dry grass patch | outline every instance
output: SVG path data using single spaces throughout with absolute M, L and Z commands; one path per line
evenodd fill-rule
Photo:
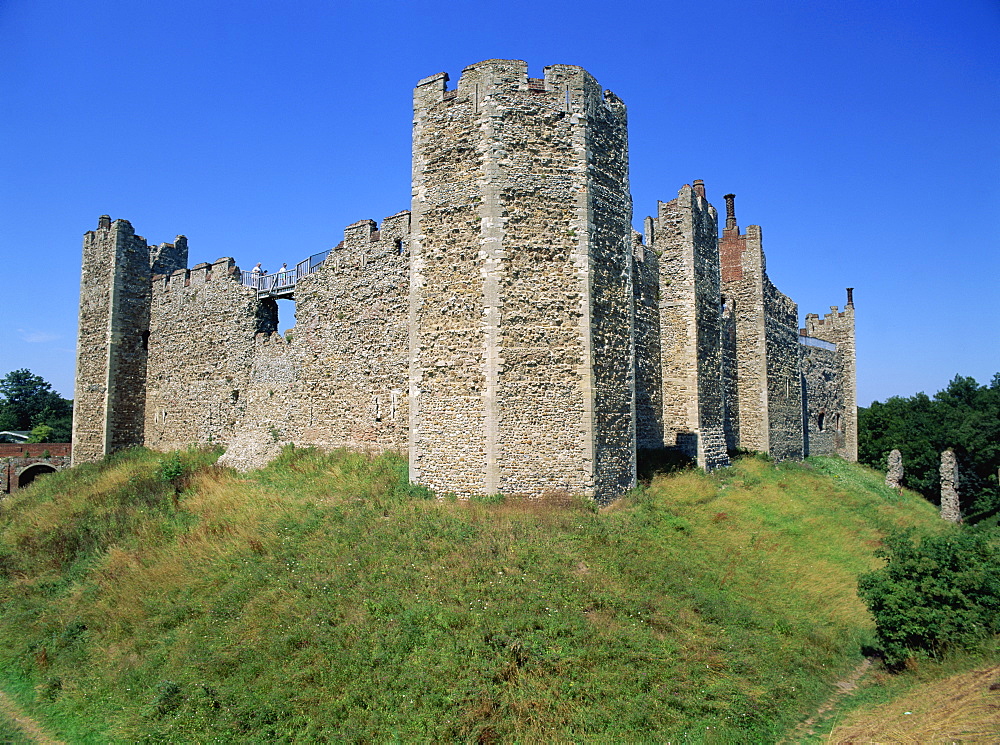
M 873 709 L 851 714 L 831 732 L 826 742 L 846 745 L 850 743 L 997 743 L 1000 739 L 1000 666 L 993 666 L 921 685 L 896 700 Z

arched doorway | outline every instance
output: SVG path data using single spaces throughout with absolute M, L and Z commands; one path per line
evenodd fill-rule
M 18 476 L 18 489 L 22 488 L 33 482 L 38 476 L 54 472 L 58 469 L 50 465 L 42 463 L 35 463 L 22 470 Z

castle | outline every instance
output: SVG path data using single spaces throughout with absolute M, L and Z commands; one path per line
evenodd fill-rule
M 552 65 L 536 80 L 518 60 L 490 60 L 466 67 L 454 89 L 444 73 L 420 80 L 414 92 L 412 210 L 349 225 L 339 245 L 275 276 L 241 271 L 230 257 L 187 268 L 187 239 L 151 246 L 125 221 L 105 217 L 84 237 L 73 441 L 74 462 L 89 461 L 129 445 L 165 449 L 216 442 L 232 453 L 288 441 L 325 447 L 409 451 L 410 478 L 443 494 L 532 496 L 559 489 L 607 502 L 635 485 L 637 451 L 678 448 L 707 470 L 726 465 L 735 448 L 769 452 L 777 460 L 832 453 L 857 459 L 853 298 L 824 316 L 808 315 L 799 330 L 797 306 L 768 280 L 759 226 L 739 230 L 730 193 L 722 232 L 701 180 L 692 182 L 645 220 L 644 235 L 632 230 L 625 105 L 579 66 Z M 297 325 L 283 337 L 278 334 L 276 298 L 294 298 Z

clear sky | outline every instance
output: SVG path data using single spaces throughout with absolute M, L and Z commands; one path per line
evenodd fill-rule
M 801 316 L 844 304 L 846 286 L 855 287 L 859 403 L 943 388 L 956 373 L 987 382 L 1000 367 L 1000 10 L 999 0 L 672 1 L 351 2 L 226 0 L 120 1 L 0 0 L 0 255 L 4 292 L 0 330 L 0 374 L 26 366 L 72 398 L 82 235 L 104 214 L 127 219 L 152 244 L 189 236 L 191 264 L 232 255 L 242 267 L 288 265 L 340 242 L 344 225 L 409 209 L 411 94 L 417 79 L 446 70 L 455 82 L 464 66 L 488 58 L 524 58 L 533 77 L 555 62 L 581 65 L 628 105 L 635 225 L 695 178 L 705 179 L 710 200 L 724 213 L 723 193 L 735 192 L 738 223 L 762 225 L 769 276 L 799 307 Z M 282 329 L 294 324 L 289 308 L 282 308 Z

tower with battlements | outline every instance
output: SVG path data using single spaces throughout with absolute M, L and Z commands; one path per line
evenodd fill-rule
M 149 246 L 127 220 L 112 220 L 103 214 L 96 229 L 84 235 L 76 380 L 74 397 L 73 462 L 93 460 L 115 450 L 143 444 L 151 282 L 153 271 L 170 271 L 187 265 L 187 239 L 179 235 L 174 243 Z
M 846 305 L 842 311 L 836 306 L 830 306 L 830 312 L 821 318 L 818 314 L 806 314 L 805 327 L 799 331 L 802 337 L 818 339 L 832 345 L 833 361 L 832 366 L 836 373 L 836 394 L 840 399 L 839 406 L 831 418 L 825 411 L 816 411 L 805 419 L 807 427 L 819 428 L 819 415 L 823 414 L 822 430 L 831 429 L 837 436 L 833 447 L 837 454 L 850 461 L 858 461 L 858 444 L 856 392 L 856 362 L 853 288 L 848 288 Z
M 168 449 L 195 444 L 219 444 L 236 467 L 262 465 L 286 443 L 369 451 L 408 450 L 411 480 L 446 494 L 526 496 L 566 491 L 607 502 L 634 486 L 638 451 L 681 450 L 707 470 L 723 466 L 736 448 L 764 451 L 779 459 L 834 453 L 856 459 L 854 302 L 823 317 L 809 315 L 798 330 L 796 305 L 768 280 L 759 226 L 737 227 L 733 195 L 726 195 L 726 221 L 720 237 L 717 214 L 700 180 L 681 188 L 676 199 L 659 203 L 642 236 L 631 228 L 626 106 L 580 67 L 554 64 L 532 79 L 523 60 L 490 60 L 466 68 L 453 88 L 444 73 L 423 79 L 414 90 L 412 210 L 348 225 L 339 244 L 293 264 L 294 270 L 261 278 L 226 257 L 187 268 L 188 240 L 149 246 L 127 221 L 100 217 L 98 228 L 84 236 L 73 453 L 76 461 L 91 461 L 129 445 Z M 296 302 L 296 326 L 279 334 L 276 298 Z
M 710 470 L 729 464 L 724 429 L 724 402 L 722 382 L 722 319 L 718 235 L 716 210 L 707 200 L 704 183 L 696 179 L 693 186 L 685 184 L 674 201 L 658 203 L 657 215 L 645 220 L 646 241 L 658 257 L 658 304 L 659 348 L 657 362 L 660 374 L 661 396 L 662 447 L 676 447 L 694 459 L 700 467 Z
M 543 78 L 529 79 L 523 60 L 490 60 L 466 68 L 452 90 L 444 73 L 421 80 L 414 93 L 413 222 L 410 309 L 410 477 L 433 488 L 467 494 L 533 495 L 551 489 L 586 494 L 604 502 L 632 487 L 635 477 L 634 393 L 630 254 L 632 238 L 625 105 L 579 66 L 547 66 Z

